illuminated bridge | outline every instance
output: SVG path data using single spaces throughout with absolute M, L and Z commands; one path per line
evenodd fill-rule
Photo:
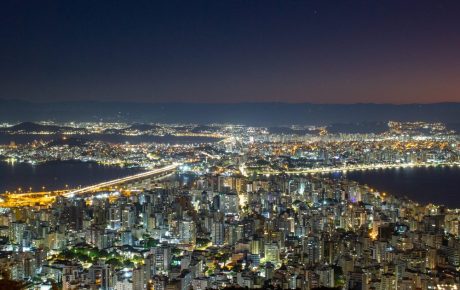
M 98 191 L 102 190 L 102 189 L 114 187 L 119 185 L 132 183 L 140 180 L 154 177 L 157 178 L 168 174 L 174 171 L 180 164 L 174 164 L 149 171 L 117 179 L 100 183 L 75 190 L 71 190 L 63 194 L 66 197 L 72 197 L 76 195 L 81 194 Z
M 76 189 L 66 190 L 60 190 L 45 192 L 21 193 L 15 193 L 5 194 L 0 196 L 0 207 L 42 206 L 48 205 L 55 201 L 56 197 L 61 196 L 69 198 L 76 196 L 95 192 L 99 192 L 103 190 L 112 190 L 120 186 L 125 186 L 126 188 L 139 189 L 143 189 L 148 188 L 152 181 L 167 175 L 173 173 L 180 164 L 175 162 L 174 164 L 129 176 L 108 181 Z

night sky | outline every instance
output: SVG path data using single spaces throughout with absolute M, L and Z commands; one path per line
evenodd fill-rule
M 41 1 L 3 0 L 0 4 L 0 99 L 19 99 L 39 101 L 96 100 L 154 102 L 269 102 L 273 101 L 327 103 L 420 103 L 460 101 L 460 1 L 297 1 L 239 0 L 181 1 Z

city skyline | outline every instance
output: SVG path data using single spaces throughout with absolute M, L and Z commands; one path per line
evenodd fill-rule
M 0 0 L 0 290 L 410 290 L 460 290 L 460 1 L 442 0 L 331 1 L 289 0 L 150 0 L 128 1 Z
M 0 193 L 0 230 L 0 288 L 42 290 L 216 290 L 220 289 L 345 290 L 456 290 L 460 285 L 460 214 L 457 183 L 460 170 L 460 149 L 457 131 L 440 122 L 411 122 L 387 121 L 382 132 L 348 133 L 333 126 L 299 125 L 284 127 L 261 127 L 232 124 L 161 124 L 73 121 L 63 122 L 43 121 L 38 123 L 0 123 Z

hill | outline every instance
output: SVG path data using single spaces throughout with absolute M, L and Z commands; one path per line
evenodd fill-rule
M 313 124 L 318 125 L 341 124 L 347 124 L 363 122 L 385 122 L 389 120 L 404 121 L 438 121 L 446 123 L 459 123 L 460 115 L 460 103 L 411 104 L 403 105 L 381 104 L 319 104 L 301 103 L 297 104 L 287 103 L 238 103 L 230 104 L 204 103 L 145 103 L 123 102 L 100 102 L 90 101 L 68 102 L 38 103 L 14 100 L 0 100 L 0 122 L 13 122 L 46 120 L 65 121 L 119 121 L 145 123 L 194 123 L 198 124 L 221 123 L 227 123 L 251 125 L 276 126 L 294 124 Z

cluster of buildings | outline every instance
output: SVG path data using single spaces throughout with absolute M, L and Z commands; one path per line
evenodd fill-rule
M 156 181 L 146 190 L 136 193 L 124 191 L 59 199 L 50 207 L 3 208 L 0 215 L 0 255 L 1 273 L 9 279 L 25 281 L 31 289 L 46 289 L 54 284 L 66 289 L 115 289 L 119 290 L 162 289 L 221 289 L 232 286 L 252 288 L 311 289 L 323 287 L 346 289 L 454 289 L 460 285 L 460 211 L 432 205 L 424 206 L 382 194 L 349 180 L 334 180 L 319 176 L 300 176 L 279 175 L 267 177 L 250 177 L 209 174 L 200 176 L 181 174 L 173 178 Z
M 220 126 L 205 126 L 193 124 L 150 124 L 138 123 L 130 124 L 122 122 L 72 122 L 58 123 L 51 121 L 36 122 L 38 123 L 28 122 L 24 122 L 16 124 L 0 123 L 0 133 L 12 135 L 53 135 L 57 134 L 64 135 L 74 135 L 90 137 L 96 135 L 147 136 L 164 136 L 168 135 L 179 136 L 197 136 L 215 138 L 221 138 L 220 131 L 225 131 L 225 125 L 222 130 Z
M 259 172 L 308 170 L 315 169 L 327 169 L 336 170 L 364 166 L 370 167 L 375 166 L 394 166 L 417 165 L 458 164 L 460 160 L 458 140 L 414 140 L 406 141 L 378 139 L 374 140 L 351 141 L 341 140 L 310 142 L 293 142 L 289 143 L 277 142 L 250 144 L 246 165 L 249 169 Z
M 412 201 L 385 194 L 350 180 L 314 174 L 294 174 L 290 171 L 328 168 L 333 170 L 365 165 L 436 164 L 457 166 L 460 154 L 458 139 L 449 135 L 383 136 L 329 136 L 321 134 L 305 142 L 273 140 L 267 129 L 224 125 L 222 132 L 239 132 L 217 143 L 173 145 L 161 144 L 109 144 L 101 142 L 87 142 L 83 145 L 42 144 L 36 154 L 70 154 L 74 157 L 92 154 L 107 161 L 123 158 L 144 166 L 172 162 L 181 164 L 173 175 L 129 185 L 66 197 L 59 194 L 48 204 L 0 208 L 0 276 L 4 279 L 22 281 L 28 289 L 51 289 L 156 290 L 221 289 L 238 287 L 248 289 L 294 289 L 309 290 L 323 287 L 340 289 L 373 290 L 458 289 L 460 285 L 460 210 L 434 205 L 420 205 Z M 23 146 L 3 146 L 3 153 L 32 151 L 30 144 Z M 404 126 L 391 123 L 392 129 L 403 130 Z
M 29 134 L 34 137 L 41 132 L 36 130 L 52 130 L 46 134 L 53 134 L 58 138 L 51 141 L 33 141 L 17 144 L 13 142 L 6 145 L 0 145 L 0 157 L 12 162 L 24 162 L 36 164 L 52 161 L 65 161 L 72 160 L 124 166 L 146 168 L 172 162 L 207 161 L 207 157 L 219 155 L 224 158 L 231 154 L 245 158 L 247 169 L 258 172 L 305 170 L 323 168 L 338 169 L 342 167 L 387 165 L 430 164 L 458 164 L 460 159 L 458 138 L 442 124 L 418 122 L 410 123 L 388 122 L 388 131 L 380 134 L 327 134 L 327 127 L 311 127 L 273 128 L 226 125 L 201 126 L 195 125 L 168 125 L 108 123 L 68 123 L 59 125 L 46 123 L 40 124 L 22 124 L 6 127 L 13 141 L 16 133 Z M 179 139 L 165 139 L 159 144 L 147 138 L 154 136 L 165 136 L 163 132 L 176 138 L 187 138 L 178 143 Z M 81 134 L 66 134 L 68 128 L 78 130 L 86 130 L 91 137 Z M 173 146 L 167 142 L 176 142 Z
M 26 144 L 12 144 L 0 146 L 0 154 L 3 155 L 8 162 L 29 163 L 33 165 L 49 162 L 58 161 L 70 161 L 95 162 L 106 165 L 110 165 L 132 167 L 145 167 L 162 164 L 153 152 L 164 150 L 165 145 L 161 144 L 149 144 L 145 143 L 139 144 L 131 144 L 127 143 L 123 144 L 98 141 L 92 141 L 80 139 L 68 138 L 65 137 L 61 139 L 48 142 L 36 141 Z

